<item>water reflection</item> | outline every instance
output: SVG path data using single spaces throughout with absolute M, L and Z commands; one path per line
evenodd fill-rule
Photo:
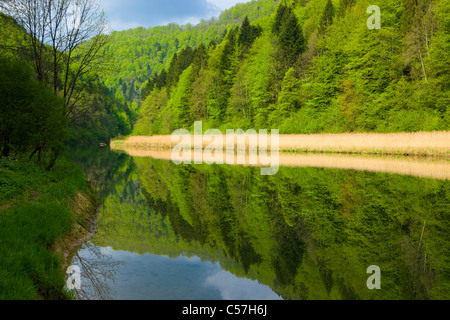
M 86 259 L 89 249 L 83 249 L 80 253 L 83 270 L 83 287 L 79 299 L 148 300 L 252 300 L 256 299 L 269 300 L 281 299 L 269 288 L 261 285 L 256 281 L 237 277 L 228 272 L 223 271 L 219 264 L 201 260 L 200 258 L 182 256 L 175 258 L 149 254 L 140 255 L 124 251 L 117 251 L 110 248 L 97 248 L 103 255 L 108 257 L 109 263 L 101 265 L 104 269 L 94 269 L 90 268 L 85 272 Z M 89 265 L 93 264 L 95 258 L 102 260 L 97 254 L 94 259 L 90 258 Z M 111 271 L 112 264 L 115 270 L 113 278 Z M 95 272 L 96 276 L 92 277 Z
M 237 166 L 175 165 L 168 161 L 111 153 L 111 170 L 103 173 L 104 178 L 99 191 L 104 197 L 96 234 L 91 242 L 110 256 L 113 262 L 124 261 L 118 268 L 113 281 L 107 278 L 110 298 L 116 299 L 306 299 L 449 299 L 450 243 L 448 235 L 450 216 L 450 181 L 376 172 L 319 168 L 282 167 L 276 176 L 261 176 L 257 168 Z M 366 268 L 377 264 L 382 270 L 382 290 L 368 290 Z M 90 167 L 91 176 L 100 177 L 104 166 Z
M 383 172 L 395 174 L 409 175 L 421 177 L 446 180 L 450 180 L 450 161 L 444 158 L 424 157 L 384 156 L 371 156 L 332 154 L 327 155 L 323 154 L 319 154 L 279 153 L 279 164 L 284 167 L 305 167 L 330 168 L 352 170 L 361 170 L 373 172 Z M 122 151 L 133 157 L 158 159 L 172 161 L 172 152 L 168 150 L 147 149 L 127 147 L 116 150 Z M 202 159 L 203 163 L 212 162 L 218 159 L 212 157 L 208 157 L 200 151 L 196 150 L 186 154 L 182 153 L 183 161 L 192 162 L 196 159 Z M 227 161 L 228 154 L 224 151 L 222 163 L 233 164 L 239 163 L 237 154 L 234 155 L 234 161 Z M 243 163 L 249 165 L 252 163 L 250 154 L 246 153 Z M 253 155 L 256 159 L 257 166 L 261 166 L 259 156 Z
M 281 298 L 266 286 L 260 286 L 258 282 L 247 279 L 238 278 L 230 273 L 220 269 L 206 279 L 206 283 L 211 286 L 215 287 L 220 290 L 221 299 L 226 300 L 279 300 Z
M 77 251 L 72 260 L 72 264 L 81 268 L 81 289 L 73 291 L 77 299 L 82 300 L 112 300 L 110 283 L 114 280 L 118 270 L 117 269 L 123 262 L 113 260 L 110 255 L 101 248 L 98 247 L 87 241 L 78 252 Z

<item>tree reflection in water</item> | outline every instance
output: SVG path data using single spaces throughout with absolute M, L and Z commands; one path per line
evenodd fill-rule
M 112 257 L 103 253 L 101 248 L 98 247 L 89 242 L 86 242 L 81 249 L 73 256 L 72 264 L 80 267 L 81 271 L 81 288 L 73 291 L 77 300 L 112 300 L 109 283 L 114 282 L 118 267 L 124 263 L 115 261 Z
M 111 247 L 119 251 L 177 257 L 181 255 L 196 256 L 203 260 L 219 263 L 222 269 L 238 277 L 251 279 L 269 287 L 283 299 L 300 300 L 335 299 L 353 300 L 418 299 L 449 299 L 449 257 L 450 185 L 447 178 L 435 179 L 363 170 L 345 170 L 309 167 L 281 167 L 276 176 L 261 176 L 258 168 L 241 166 L 175 165 L 169 161 L 137 157 L 131 158 L 124 154 L 101 154 L 101 162 L 87 156 L 79 161 L 84 165 L 90 179 L 102 182 L 97 190 L 104 205 L 100 211 L 96 235 L 92 242 L 100 248 Z M 101 280 L 108 281 L 108 268 L 93 265 L 90 269 L 102 271 L 86 272 L 97 276 L 89 293 L 107 299 L 108 288 L 103 288 Z M 367 267 L 376 264 L 382 271 L 382 290 L 369 290 L 367 286 Z

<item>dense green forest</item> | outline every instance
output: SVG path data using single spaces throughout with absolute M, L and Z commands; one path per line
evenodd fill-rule
M 96 70 L 95 77 L 86 74 L 80 78 L 83 85 L 77 85 L 76 89 L 83 93 L 86 112 L 65 124 L 61 124 L 57 119 L 47 119 L 50 124 L 60 123 L 57 139 L 53 139 L 55 133 L 46 135 L 55 143 L 68 141 L 77 142 L 107 142 L 111 138 L 132 133 L 133 127 L 137 120 L 142 98 L 149 83 L 162 73 L 162 80 L 166 68 L 168 68 L 173 55 L 187 48 L 195 48 L 201 44 L 208 44 L 212 42 L 220 42 L 231 28 L 240 25 L 245 15 L 255 20 L 269 15 L 275 10 L 277 3 L 272 0 L 266 0 L 240 4 L 223 12 L 218 19 L 203 20 L 196 26 L 189 25 L 181 26 L 173 24 L 146 29 L 140 28 L 119 32 L 113 32 L 109 35 L 108 40 L 101 49 L 100 55 L 105 57 L 102 67 Z M 32 112 L 38 112 L 44 101 L 56 100 L 50 96 L 53 85 L 48 79 L 40 79 L 35 65 L 35 57 L 30 44 L 32 38 L 27 36 L 27 30 L 12 18 L 0 12 L 0 53 L 2 80 L 2 100 L 6 109 L 11 107 L 11 113 L 5 112 L 0 121 L 9 121 L 9 125 L 14 127 L 16 138 L 24 140 L 19 143 L 2 132 L 4 138 L 2 152 L 5 156 L 11 152 L 23 152 L 25 138 L 17 137 L 17 132 L 23 132 L 23 128 L 29 127 L 30 123 L 22 121 L 22 115 L 34 119 Z M 12 106 L 10 102 L 15 93 L 20 95 L 22 91 L 28 93 L 28 102 L 23 101 L 23 109 Z M 52 56 L 45 56 L 46 63 L 43 68 L 49 68 Z M 54 114 L 56 106 L 44 108 L 48 114 Z M 45 94 L 49 96 L 38 99 L 34 94 Z M 59 74 L 57 82 L 60 87 L 63 74 Z M 44 45 L 46 54 L 50 53 L 51 47 Z M 46 145 L 41 150 L 51 150 L 52 146 Z M 22 75 L 20 79 L 12 77 L 13 74 Z M 41 85 L 41 89 L 31 87 Z M 56 101 L 52 105 L 59 105 Z M 45 114 L 41 113 L 43 119 Z
M 190 51 L 202 45 L 208 45 L 212 42 L 220 43 L 229 30 L 240 25 L 246 15 L 252 20 L 271 15 L 276 9 L 277 1 L 271 0 L 262 0 L 239 4 L 221 13 L 219 17 L 201 21 L 198 25 L 179 25 L 172 23 L 166 26 L 161 26 L 150 28 L 139 28 L 122 31 L 112 31 L 110 43 L 105 47 L 105 51 L 113 53 L 114 69 L 100 75 L 105 86 L 117 100 L 121 102 L 126 112 L 122 112 L 120 116 L 125 127 L 121 126 L 121 134 L 126 135 L 130 134 L 135 123 L 142 99 L 149 93 L 145 90 L 155 82 L 161 81 L 165 84 L 165 79 L 173 57 L 184 50 Z M 164 84 L 157 84 L 158 88 Z
M 44 33 L 4 11 L 2 5 L 19 3 L 19 13 L 23 9 L 21 1 L 0 1 L 0 252 L 0 298 L 55 299 L 71 298 L 66 291 L 59 257 L 52 252 L 54 243 L 68 235 L 76 222 L 71 199 L 83 193 L 95 206 L 92 191 L 102 204 L 96 245 L 142 253 L 164 254 L 174 257 L 184 254 L 215 261 L 233 274 L 258 280 L 286 299 L 449 299 L 449 294 L 448 181 L 361 171 L 282 167 L 276 176 L 261 176 L 257 168 L 236 166 L 176 165 L 168 161 L 136 158 L 98 148 L 98 144 L 118 136 L 169 134 L 178 128 L 192 129 L 194 121 L 203 121 L 203 129 L 280 128 L 280 133 L 395 132 L 450 130 L 450 0 L 379 0 L 381 29 L 369 29 L 367 22 L 373 13 L 367 12 L 372 0 L 254 0 L 225 11 L 219 17 L 193 25 L 140 28 L 108 34 L 103 28 L 104 15 L 94 13 L 81 38 L 76 28 L 62 30 L 60 39 L 52 30 L 54 20 L 40 22 Z M 383 270 L 383 292 L 366 290 L 366 267 L 376 262 Z M 90 0 L 32 1 L 32 9 L 47 4 L 90 3 Z M 61 15 L 63 29 L 70 25 L 70 16 Z M 97 147 L 91 155 L 83 143 Z M 84 175 L 72 160 L 84 169 Z
M 174 52 L 179 45 L 180 50 L 171 57 L 170 64 L 162 63 L 155 70 L 147 69 L 150 79 L 133 82 L 134 89 L 127 94 L 129 102 L 138 100 L 129 95 L 138 89 L 143 99 L 133 135 L 169 134 L 177 128 L 192 128 L 194 121 L 203 120 L 205 130 L 212 127 L 224 129 L 279 128 L 282 133 L 363 132 L 400 132 L 448 130 L 450 117 L 449 58 L 450 2 L 446 0 L 404 1 L 381 0 L 376 3 L 381 8 L 381 29 L 369 29 L 367 23 L 371 15 L 366 9 L 374 3 L 367 1 L 321 0 L 301 1 L 280 1 L 272 14 L 253 17 L 248 10 L 239 26 L 228 25 L 227 32 L 222 39 L 204 43 L 209 37 L 170 47 Z M 117 94 L 124 94 L 127 84 Z M 145 32 L 140 29 L 127 34 Z
M 448 256 L 449 244 L 446 234 L 448 219 L 449 183 L 444 181 L 397 175 L 348 170 L 309 168 L 281 168 L 277 176 L 261 176 L 257 168 L 225 166 L 185 165 L 177 166 L 167 161 L 130 157 L 125 154 L 105 152 L 97 156 L 85 150 L 77 153 L 77 162 L 88 169 L 90 179 L 105 178 L 99 187 L 104 205 L 100 212 L 97 234 L 93 240 L 94 245 L 143 254 L 152 254 L 176 257 L 182 255 L 197 256 L 207 261 L 219 262 L 222 268 L 240 277 L 249 278 L 269 286 L 285 299 L 448 299 Z M 366 290 L 367 266 L 377 264 L 383 271 L 382 290 Z
M 100 53 L 109 59 L 104 68 L 97 70 L 95 77 L 84 76 L 81 91 L 85 93 L 84 103 L 89 111 L 68 122 L 69 130 L 54 128 L 62 138 L 30 149 L 52 150 L 59 140 L 102 142 L 118 136 L 168 134 L 179 128 L 191 128 L 194 121 L 203 120 L 205 130 L 209 128 L 279 128 L 282 133 L 431 131 L 449 129 L 449 64 L 449 0 L 404 1 L 382 0 L 377 3 L 381 10 L 381 29 L 370 30 L 367 26 L 369 1 L 332 0 L 291 0 L 287 1 L 253 0 L 224 11 L 219 17 L 201 21 L 198 25 L 175 25 L 132 29 L 111 34 Z M 3 79 L 3 96 L 14 96 L 14 84 L 19 92 L 24 92 L 24 86 L 30 86 L 28 99 L 37 104 L 46 97 L 35 98 L 32 92 L 46 92 L 34 87 L 33 66 L 29 52 L 11 52 L 11 45 L 26 39 L 25 32 L 14 20 L 2 14 L 0 51 Z M 7 154 L 10 149 L 22 150 L 34 142 L 15 141 L 4 134 L 2 153 Z M 29 127 L 29 121 L 21 121 L 17 107 L 11 113 L 5 112 L 3 118 Z M 19 113 L 33 117 L 31 103 L 23 103 L 31 110 Z M 47 110 L 58 108 L 56 100 Z M 14 80 L 11 73 L 23 76 Z M 61 122 L 47 117 L 49 123 Z M 13 129 L 23 133 L 19 125 Z
M 110 63 L 106 58 L 93 64 L 93 68 L 88 72 L 78 72 L 77 77 L 75 75 L 85 48 L 81 45 L 77 48 L 71 61 L 64 52 L 55 50 L 45 43 L 41 43 L 33 37 L 13 18 L 0 12 L 0 152 L 2 156 L 35 158 L 52 167 L 67 142 L 81 143 L 108 142 L 110 138 L 124 133 L 129 126 L 128 122 L 124 123 L 122 115 L 125 106 L 103 84 L 99 78 L 91 76 L 100 68 L 105 73 L 109 68 Z M 70 66 L 68 72 L 64 70 L 66 66 Z M 53 64 L 55 56 L 59 60 Z M 42 50 L 37 54 L 36 49 Z
M 87 29 L 80 24 L 76 34 L 67 28 L 50 34 L 48 20 L 43 19 L 35 22 L 40 24 L 40 32 L 19 18 L 27 16 L 32 20 L 48 9 L 49 2 L 26 2 L 33 7 L 26 7 L 24 2 L 20 2 L 20 14 L 14 18 L 5 14 L 5 1 L 0 1 L 0 71 L 0 256 L 0 300 L 42 300 L 71 299 L 74 295 L 67 290 L 64 272 L 65 256 L 65 243 L 73 241 L 87 223 L 96 210 L 95 199 L 81 169 L 69 159 L 66 147 L 69 141 L 76 142 L 96 141 L 120 134 L 113 114 L 114 99 L 109 99 L 105 88 L 90 75 L 103 65 L 102 61 L 97 61 L 96 48 L 101 47 L 108 36 L 100 35 L 89 44 L 83 38 L 98 25 L 89 25 Z M 77 210 L 74 203 L 82 199 L 86 205 L 85 210 Z M 18 2 L 9 1 L 6 5 L 13 12 Z M 60 20 L 68 19 L 67 15 L 59 15 Z M 58 5 L 68 5 L 68 1 L 60 1 Z M 108 107 L 104 108 L 106 100 Z

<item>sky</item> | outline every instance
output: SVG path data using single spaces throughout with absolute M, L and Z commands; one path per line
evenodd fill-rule
M 163 26 L 169 23 L 175 23 L 180 25 L 184 25 L 190 23 L 194 25 L 200 22 L 200 18 L 207 20 L 213 17 L 218 17 L 221 12 L 233 6 L 238 3 L 243 3 L 251 0 L 101 0 L 101 4 L 107 17 L 109 24 L 113 30 L 119 31 L 132 28 L 143 27 Z

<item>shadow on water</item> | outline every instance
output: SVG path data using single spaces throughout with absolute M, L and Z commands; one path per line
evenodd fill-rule
M 80 251 L 73 263 L 82 265 L 86 283 L 93 283 L 80 299 L 224 299 L 290 299 L 294 300 L 337 299 L 365 300 L 374 299 L 448 299 L 450 295 L 450 243 L 448 235 L 450 216 L 450 184 L 448 180 L 387 173 L 333 168 L 283 166 L 275 176 L 261 176 L 257 167 L 218 165 L 175 165 L 168 160 L 136 157 L 103 149 L 99 150 L 74 152 L 75 159 L 84 169 L 89 179 L 96 182 L 97 191 L 103 203 L 99 216 L 96 235 Z M 381 268 L 381 290 L 370 290 L 367 286 L 367 268 L 375 264 Z

